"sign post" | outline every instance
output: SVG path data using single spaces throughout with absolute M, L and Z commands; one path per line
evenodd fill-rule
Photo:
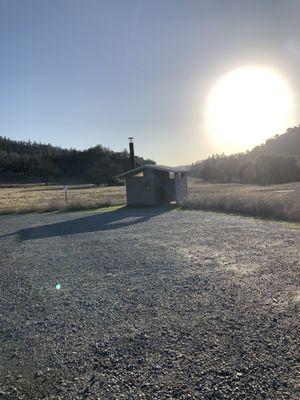
M 68 204 L 68 187 L 66 184 L 64 187 L 64 191 L 66 204 Z

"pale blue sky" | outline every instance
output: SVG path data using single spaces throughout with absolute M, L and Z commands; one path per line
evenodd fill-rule
M 222 75 L 235 68 L 245 65 L 257 64 L 274 67 L 287 78 L 296 94 L 300 90 L 300 1 L 296 0 L 206 0 L 162 0 L 156 1 L 119 0 L 0 0 L 0 134 L 15 139 L 30 139 L 68 147 L 85 148 L 99 143 L 118 151 L 127 146 L 127 136 L 136 137 L 136 152 L 140 155 L 153 158 L 159 163 L 172 165 L 189 163 L 221 150 L 204 128 L 203 110 L 210 89 Z M 300 122 L 299 107 L 296 122 Z

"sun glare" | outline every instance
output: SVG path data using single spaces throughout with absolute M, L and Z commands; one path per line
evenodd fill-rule
M 262 67 L 245 67 L 233 71 L 222 78 L 213 88 L 209 96 L 206 112 L 207 116 L 208 132 L 213 135 L 225 152 L 242 151 L 253 147 L 263 142 L 268 138 L 281 133 L 293 123 L 293 97 L 288 85 L 282 77 L 270 68 Z

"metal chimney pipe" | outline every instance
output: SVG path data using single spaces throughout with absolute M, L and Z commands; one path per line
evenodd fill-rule
M 134 147 L 134 137 L 130 137 L 128 138 L 129 142 L 130 159 L 130 163 L 131 169 L 135 169 L 135 164 Z

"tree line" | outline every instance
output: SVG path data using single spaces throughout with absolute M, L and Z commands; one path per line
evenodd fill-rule
M 295 181 L 300 181 L 300 126 L 292 128 L 289 128 L 286 133 L 274 137 L 268 140 L 263 144 L 254 148 L 253 150 L 228 156 L 223 154 L 219 155 L 213 155 L 207 159 L 193 164 L 190 170 L 190 175 L 196 177 L 212 182 L 237 182 L 251 184 L 276 184 Z
M 115 152 L 105 147 L 98 145 L 85 150 L 65 149 L 48 144 L 44 144 L 28 141 L 17 141 L 4 137 L 0 137 L 0 180 L 5 181 L 42 181 L 47 185 L 50 181 L 78 182 L 93 183 L 97 185 L 107 184 L 114 185 L 119 183 L 117 175 L 125 171 L 130 169 L 130 161 L 128 151 Z M 135 156 L 136 166 L 140 166 L 146 164 L 156 164 L 153 160 Z

